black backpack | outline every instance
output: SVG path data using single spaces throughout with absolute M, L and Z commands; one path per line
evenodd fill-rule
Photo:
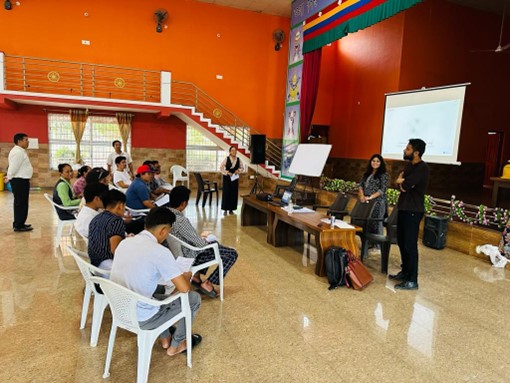
M 347 278 L 346 268 L 348 264 L 347 250 L 343 248 L 337 247 L 331 247 L 326 251 L 325 256 L 325 269 L 330 287 L 329 285 L 329 290 L 335 289 L 340 286 L 348 285 Z

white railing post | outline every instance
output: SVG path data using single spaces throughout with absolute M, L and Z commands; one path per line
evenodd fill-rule
M 171 72 L 161 71 L 160 83 L 161 91 L 160 96 L 160 100 L 161 104 L 166 105 L 170 105 L 171 103 Z
M 5 89 L 5 79 L 4 60 L 4 53 L 2 52 L 0 52 L 0 91 L 4 91 Z

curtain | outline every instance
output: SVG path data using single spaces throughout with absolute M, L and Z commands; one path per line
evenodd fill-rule
M 119 129 L 121 137 L 123 144 L 124 151 L 128 152 L 127 151 L 127 145 L 129 137 L 131 130 L 131 123 L 133 115 L 128 113 L 116 113 L 116 115 L 117 121 L 119 125 Z
M 75 159 L 75 164 L 82 164 L 80 145 L 83 135 L 88 117 L 88 111 L 84 110 L 70 109 L 70 114 L 72 129 L 75 139 L 76 144 Z
M 322 48 L 304 54 L 302 77 L 301 97 L 300 102 L 300 129 L 301 143 L 306 142 L 309 134 L 317 97 L 320 73 Z

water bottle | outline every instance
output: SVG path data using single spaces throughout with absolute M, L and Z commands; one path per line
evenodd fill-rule
M 288 215 L 292 215 L 294 210 L 292 199 L 291 199 L 288 204 Z
M 330 228 L 332 229 L 336 228 L 335 227 L 336 216 L 332 215 L 330 217 Z

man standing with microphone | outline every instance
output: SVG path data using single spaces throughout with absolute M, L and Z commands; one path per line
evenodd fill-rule
M 25 223 L 28 215 L 29 202 L 30 180 L 33 174 L 33 169 L 26 151 L 29 144 L 28 136 L 24 133 L 16 133 L 13 140 L 15 145 L 11 150 L 8 157 L 8 170 L 5 182 L 10 182 L 14 198 L 14 215 L 13 228 L 15 232 L 27 232 L 33 230 L 32 226 Z

